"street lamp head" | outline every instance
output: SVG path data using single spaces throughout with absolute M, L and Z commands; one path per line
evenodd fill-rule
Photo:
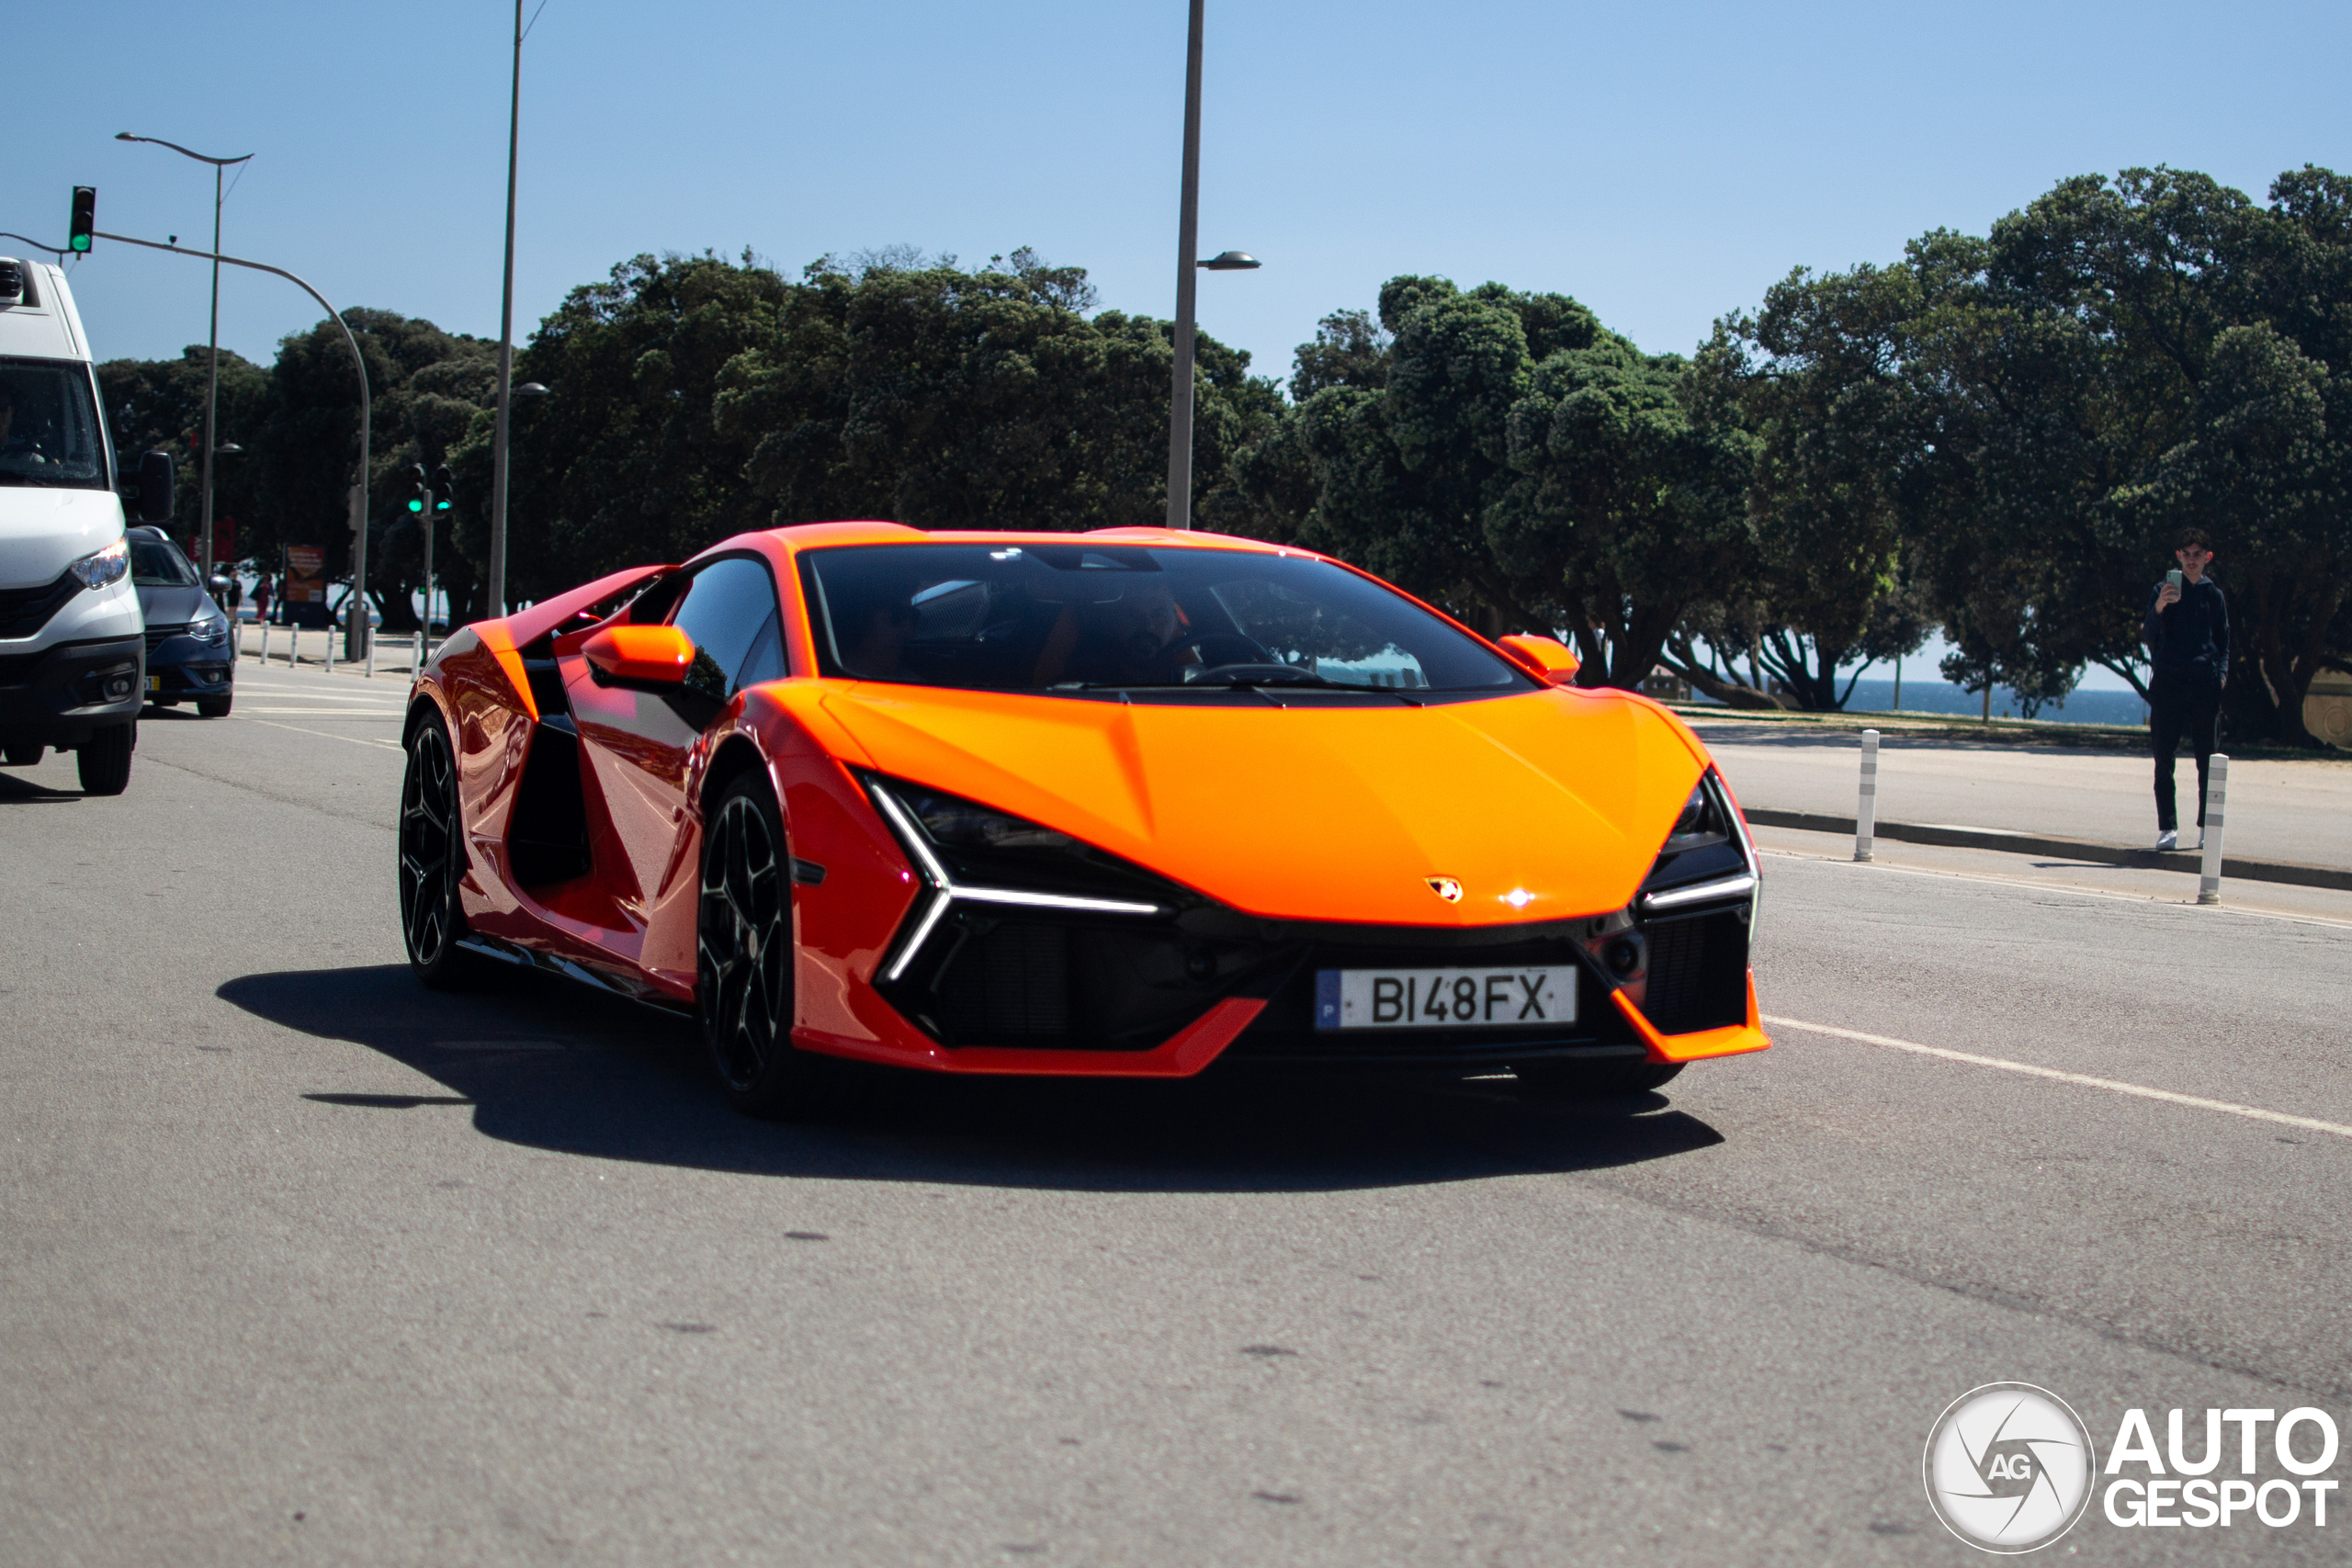
M 1264 265 L 1258 259 L 1245 252 L 1227 250 L 1212 258 L 1198 261 L 1195 265 L 1207 270 L 1245 270 L 1255 269 Z
M 245 450 L 241 445 L 233 443 L 224 443 L 215 446 L 212 451 L 216 457 L 223 457 L 243 456 Z
M 551 395 L 551 389 L 541 383 L 533 381 L 522 383 L 513 388 L 513 395 L 518 398 L 536 399 Z

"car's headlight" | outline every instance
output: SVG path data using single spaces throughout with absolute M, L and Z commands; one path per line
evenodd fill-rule
M 1700 779 L 1668 834 L 1643 886 L 1636 907 L 1644 918 L 1710 905 L 1747 902 L 1752 914 L 1758 885 L 1758 867 L 1722 786 L 1711 772 Z
M 68 569 L 86 588 L 95 589 L 105 587 L 122 579 L 128 570 L 130 555 L 127 539 L 119 538 L 104 547 L 73 562 Z
M 1067 834 L 960 797 L 909 783 L 870 775 L 863 780 L 869 796 L 932 891 L 919 904 L 883 968 L 883 979 L 896 981 L 903 975 L 941 919 L 957 904 L 1015 908 L 1063 916 L 1162 917 L 1174 914 L 1193 899 L 1182 887 Z
M 216 644 L 224 641 L 229 625 L 224 615 L 216 615 L 190 624 L 186 634 L 206 644 Z

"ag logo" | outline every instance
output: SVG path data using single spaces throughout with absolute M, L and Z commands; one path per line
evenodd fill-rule
M 1923 1476 L 1929 1502 L 1940 1521 L 1962 1540 L 1987 1551 L 2008 1555 L 2032 1551 L 2059 1540 L 2079 1519 L 2089 1502 L 2097 1459 L 2086 1428 L 2064 1401 L 2034 1385 L 2004 1382 L 1974 1389 L 1949 1406 L 1931 1429 L 1923 1461 Z
M 1447 903 L 1457 903 L 1463 898 L 1463 887 L 1459 881 L 1453 877 L 1434 875 L 1425 878 L 1426 883 L 1434 893 Z

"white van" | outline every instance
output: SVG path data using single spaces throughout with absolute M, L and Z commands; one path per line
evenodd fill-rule
M 81 784 L 88 794 L 118 795 L 127 786 L 145 682 L 143 621 L 129 571 L 125 495 L 146 522 L 168 518 L 173 499 L 170 455 L 150 452 L 133 475 L 120 473 L 106 426 L 89 349 L 63 272 L 54 266 L 0 257 L 0 761 L 10 766 L 31 765 L 51 747 L 77 751 Z

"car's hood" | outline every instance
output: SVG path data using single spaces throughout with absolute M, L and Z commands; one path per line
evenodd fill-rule
M 73 561 L 107 546 L 125 534 L 124 516 L 119 498 L 109 491 L 0 484 L 0 589 L 39 586 L 54 581 Z
M 144 620 L 149 627 L 183 625 L 208 614 L 212 607 L 210 598 L 201 589 L 190 586 L 173 587 L 148 585 L 139 587 L 138 593 Z
M 1658 708 L 1618 693 L 1562 690 L 1418 707 L 1371 702 L 1280 708 L 1129 704 L 829 682 L 820 703 L 878 771 L 962 795 L 1064 830 L 1250 913 L 1292 919 L 1476 926 L 1608 912 L 1629 904 L 1704 765 L 1695 741 Z M 1450 903 L 1429 885 L 1431 877 L 1458 880 L 1463 896 Z

